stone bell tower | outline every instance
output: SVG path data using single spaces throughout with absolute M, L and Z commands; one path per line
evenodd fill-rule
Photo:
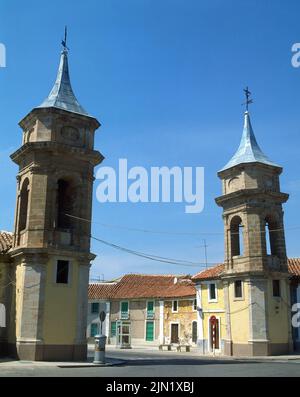
M 218 174 L 222 182 L 222 196 L 216 199 L 217 204 L 223 208 L 223 212 L 225 243 L 225 271 L 223 277 L 225 289 L 225 300 L 227 319 L 225 349 L 226 354 L 241 355 L 265 355 L 281 353 L 285 353 L 289 351 L 291 341 L 289 311 L 289 289 L 287 263 L 282 204 L 288 200 L 288 195 L 280 191 L 280 184 L 279 177 L 283 169 L 267 158 L 258 145 L 251 125 L 250 116 L 247 109 L 244 116 L 244 127 L 240 146 L 231 160 Z
M 33 109 L 20 123 L 23 133 L 23 145 L 10 157 L 19 166 L 14 238 L 13 248 L 11 254 L 14 262 L 16 291 L 14 302 L 15 322 L 10 325 L 10 350 L 21 359 L 38 360 L 85 360 L 87 351 L 86 336 L 87 297 L 90 263 L 95 257 L 90 251 L 90 223 L 77 219 L 83 218 L 89 221 L 92 213 L 93 173 L 94 169 L 103 159 L 102 155 L 94 149 L 94 133 L 101 125 L 96 119 L 88 114 L 76 99 L 71 86 L 68 64 L 68 52 L 65 41 L 63 47 L 56 81 L 52 90 L 46 100 L 39 106 Z

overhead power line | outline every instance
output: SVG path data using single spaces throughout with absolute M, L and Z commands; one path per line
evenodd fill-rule
M 104 227 L 108 228 L 124 230 L 135 232 L 139 232 L 151 234 L 170 235 L 183 235 L 190 236 L 217 235 L 224 236 L 224 232 L 203 232 L 205 231 L 197 232 L 178 232 L 162 231 L 146 229 L 135 228 L 119 225 L 115 225 L 98 222 L 89 220 L 84 218 L 71 215 L 67 214 L 63 214 L 66 216 L 78 220 L 92 224 L 97 224 Z M 271 233 L 282 231 L 296 230 L 300 230 L 300 225 L 299 227 L 283 228 L 276 228 L 268 230 Z M 265 234 L 266 232 L 265 230 L 261 231 L 243 230 L 243 233 L 256 234 Z M 241 234 L 238 232 L 231 232 L 231 235 L 236 235 Z M 245 229 L 242 225 L 240 229 Z
M 83 218 L 67 214 L 65 214 L 65 216 L 78 220 L 92 224 L 97 224 L 104 227 L 109 228 L 124 230 L 135 232 L 139 232 L 152 234 L 171 235 L 184 235 L 195 236 L 211 234 L 212 235 L 223 235 L 222 231 L 217 233 L 201 232 L 176 232 L 162 231 L 152 230 L 146 229 L 134 228 L 118 225 L 107 224 L 95 221 L 93 221 Z
M 201 267 L 205 267 L 207 265 L 204 263 L 199 263 L 178 259 L 169 258 L 141 252 L 137 251 L 117 245 L 118 244 L 111 243 L 102 239 L 97 238 L 93 236 L 89 236 L 94 240 L 97 241 L 105 245 L 109 246 L 113 248 L 133 255 L 154 261 L 172 264 L 180 266 L 197 267 L 197 268 Z M 209 263 L 212 265 L 216 265 L 216 263 Z

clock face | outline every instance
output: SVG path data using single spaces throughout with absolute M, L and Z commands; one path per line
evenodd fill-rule
M 76 128 L 69 126 L 64 126 L 61 131 L 61 134 L 66 140 L 74 142 L 78 141 L 80 137 L 80 133 L 79 132 Z
M 230 191 L 234 191 L 239 189 L 239 178 L 237 177 L 235 177 L 231 179 L 228 182 L 228 187 Z

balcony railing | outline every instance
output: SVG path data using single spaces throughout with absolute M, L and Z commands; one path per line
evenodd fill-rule
M 147 319 L 154 319 L 155 313 L 152 311 L 147 311 Z
M 122 311 L 121 314 L 121 319 L 124 320 L 125 320 L 129 319 L 129 312 L 127 311 Z

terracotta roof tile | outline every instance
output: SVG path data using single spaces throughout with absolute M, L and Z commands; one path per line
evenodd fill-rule
M 88 293 L 89 299 L 106 299 L 112 295 L 110 294 L 112 294 L 116 284 L 114 283 L 91 283 L 93 284 L 89 284 L 89 288 Z
M 0 232 L 0 254 L 4 254 L 7 253 L 12 246 L 13 238 L 13 234 L 9 232 L 1 231 Z
M 150 298 L 168 298 L 193 297 L 196 293 L 194 285 L 189 276 L 160 275 L 147 275 L 129 274 L 123 276 L 118 282 L 112 283 L 89 284 L 89 299 L 119 299 Z
M 201 280 L 217 278 L 224 270 L 225 266 L 224 264 L 219 264 L 215 266 L 208 269 L 206 269 L 197 274 L 192 277 L 192 280 L 196 281 L 197 280 Z
M 225 266 L 224 264 L 219 264 L 215 266 L 200 272 L 192 277 L 193 282 L 194 281 L 201 280 L 205 280 L 217 278 L 221 275 L 224 270 Z M 289 258 L 288 261 L 288 270 L 291 275 L 294 276 L 300 277 L 300 258 Z
M 293 276 L 300 276 L 300 258 L 291 258 L 289 259 L 288 260 L 288 269 L 289 273 Z

